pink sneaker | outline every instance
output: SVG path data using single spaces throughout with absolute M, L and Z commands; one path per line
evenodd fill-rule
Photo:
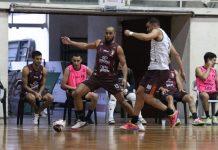
M 179 113 L 177 110 L 173 113 L 175 114 L 169 115 L 170 125 L 171 127 L 175 127 L 175 126 L 177 122 L 177 120 Z
M 203 126 L 205 123 L 201 120 L 198 118 L 196 118 L 192 123 L 193 126 Z
M 126 123 L 124 125 L 120 126 L 121 129 L 130 130 L 139 130 L 139 127 L 136 125 L 130 122 Z

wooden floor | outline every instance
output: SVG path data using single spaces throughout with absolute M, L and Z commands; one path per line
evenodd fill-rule
M 178 127 L 172 128 L 169 127 L 168 124 L 164 127 L 158 124 L 150 123 L 146 126 L 146 132 L 141 132 L 125 131 L 118 128 L 120 124 L 113 126 L 109 126 L 103 123 L 98 124 L 97 126 L 91 125 L 84 127 L 77 131 L 71 131 L 69 125 L 65 131 L 60 133 L 56 133 L 52 128 L 47 126 L 46 121 L 42 121 L 39 127 L 27 123 L 22 126 L 16 126 L 16 119 L 14 118 L 8 120 L 8 125 L 5 127 L 1 118 L 0 121 L 0 149 L 3 150 L 73 150 L 139 150 L 178 150 L 176 149 L 185 150 L 218 150 L 218 126 L 205 126 L 197 127 L 190 125 L 190 124 L 186 126 L 182 125 Z M 25 121 L 29 120 L 25 118 Z

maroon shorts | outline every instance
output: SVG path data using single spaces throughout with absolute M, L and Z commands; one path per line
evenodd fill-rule
M 182 101 L 183 97 L 188 94 L 186 92 L 174 91 L 172 92 L 170 91 L 163 95 L 165 98 L 170 95 L 171 96 L 174 98 L 174 101 Z
M 154 95 L 154 94 L 167 80 L 169 78 L 170 72 L 169 70 L 148 70 L 143 77 L 140 82 L 139 85 L 143 86 L 145 89 L 145 93 L 147 94 Z
M 108 91 L 110 93 L 114 95 L 115 94 L 119 92 L 121 92 L 121 88 L 119 84 L 117 83 L 119 83 L 117 78 L 111 79 L 105 79 L 99 78 L 93 75 L 92 75 L 89 80 L 84 81 L 83 84 L 85 84 L 91 91 L 95 91 L 97 89 L 101 87 Z
M 46 88 L 42 91 L 41 95 L 43 98 L 46 94 L 51 93 L 47 88 Z M 25 97 L 26 97 L 26 96 L 28 93 L 29 92 L 25 92 L 23 93 Z
M 214 92 L 212 93 L 208 93 L 209 97 L 209 99 L 213 100 L 217 100 L 218 98 L 218 92 Z

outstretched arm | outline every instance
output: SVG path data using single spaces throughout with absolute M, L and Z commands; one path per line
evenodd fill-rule
M 128 37 L 131 36 L 137 39 L 144 41 L 150 41 L 150 40 L 158 38 L 162 33 L 161 32 L 159 29 L 153 29 L 152 32 L 148 33 L 149 34 L 141 33 L 133 32 L 129 30 L 125 30 L 124 33 L 124 35 Z
M 63 45 L 64 44 L 71 45 L 84 50 L 91 49 L 96 49 L 100 41 L 101 40 L 97 40 L 91 43 L 77 42 L 72 40 L 71 41 L 69 37 L 65 36 L 63 37 L 61 37 Z

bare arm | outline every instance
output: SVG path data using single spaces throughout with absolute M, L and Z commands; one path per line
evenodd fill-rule
M 25 90 L 26 91 L 29 93 L 31 93 L 35 95 L 38 94 L 28 86 L 28 80 L 29 70 L 27 66 L 25 66 L 22 70 L 22 77 L 23 87 Z
M 210 69 L 212 68 L 213 64 L 211 60 L 208 60 L 207 64 L 206 65 L 207 69 L 206 72 L 202 72 L 200 68 L 201 67 L 197 67 L 195 70 L 195 75 L 200 78 L 200 79 L 205 80 L 207 79 L 210 73 Z
M 93 72 L 92 69 L 87 66 L 87 73 L 90 77 L 91 76 Z
M 67 84 L 68 79 L 69 75 L 70 72 L 68 68 L 67 67 L 64 71 L 63 79 L 61 83 L 61 88 L 64 90 L 75 90 L 75 89 Z
M 125 56 L 123 50 L 121 46 L 118 46 L 117 50 L 119 61 L 122 67 L 123 78 L 123 82 L 124 88 L 126 88 L 127 80 L 128 67 L 127 66 Z
M 170 53 L 172 57 L 174 57 L 175 60 L 177 64 L 178 65 L 181 72 L 181 76 L 184 81 L 186 81 L 186 76 L 182 62 L 181 58 L 179 54 L 176 50 L 174 46 L 172 45 L 174 44 L 171 44 Z
M 202 72 L 200 68 L 201 67 L 197 67 L 195 70 L 195 75 L 201 79 L 202 80 L 206 80 L 208 77 L 210 73 L 210 68 L 207 68 L 206 72 Z
M 40 96 L 41 94 L 45 88 L 46 84 L 45 86 L 47 77 L 47 71 L 45 67 L 43 67 L 43 75 L 42 80 L 40 84 L 40 88 L 39 92 Z
M 77 48 L 85 50 L 90 49 L 96 49 L 100 41 L 101 40 L 97 40 L 91 43 L 78 42 L 70 40 L 70 38 L 65 36 L 63 37 L 61 37 L 63 45 L 64 44 L 71 45 L 77 47 Z
M 183 85 L 181 80 L 180 77 L 179 73 L 175 70 L 176 77 L 174 78 L 176 78 L 176 82 L 178 90 L 180 91 L 184 91 Z
M 133 32 L 129 30 L 125 30 L 124 33 L 126 36 L 131 36 L 137 39 L 144 41 L 149 41 L 153 39 L 156 39 L 163 34 L 161 32 L 159 29 L 153 29 L 152 32 L 151 32 L 147 34 L 143 33 L 139 33 Z

